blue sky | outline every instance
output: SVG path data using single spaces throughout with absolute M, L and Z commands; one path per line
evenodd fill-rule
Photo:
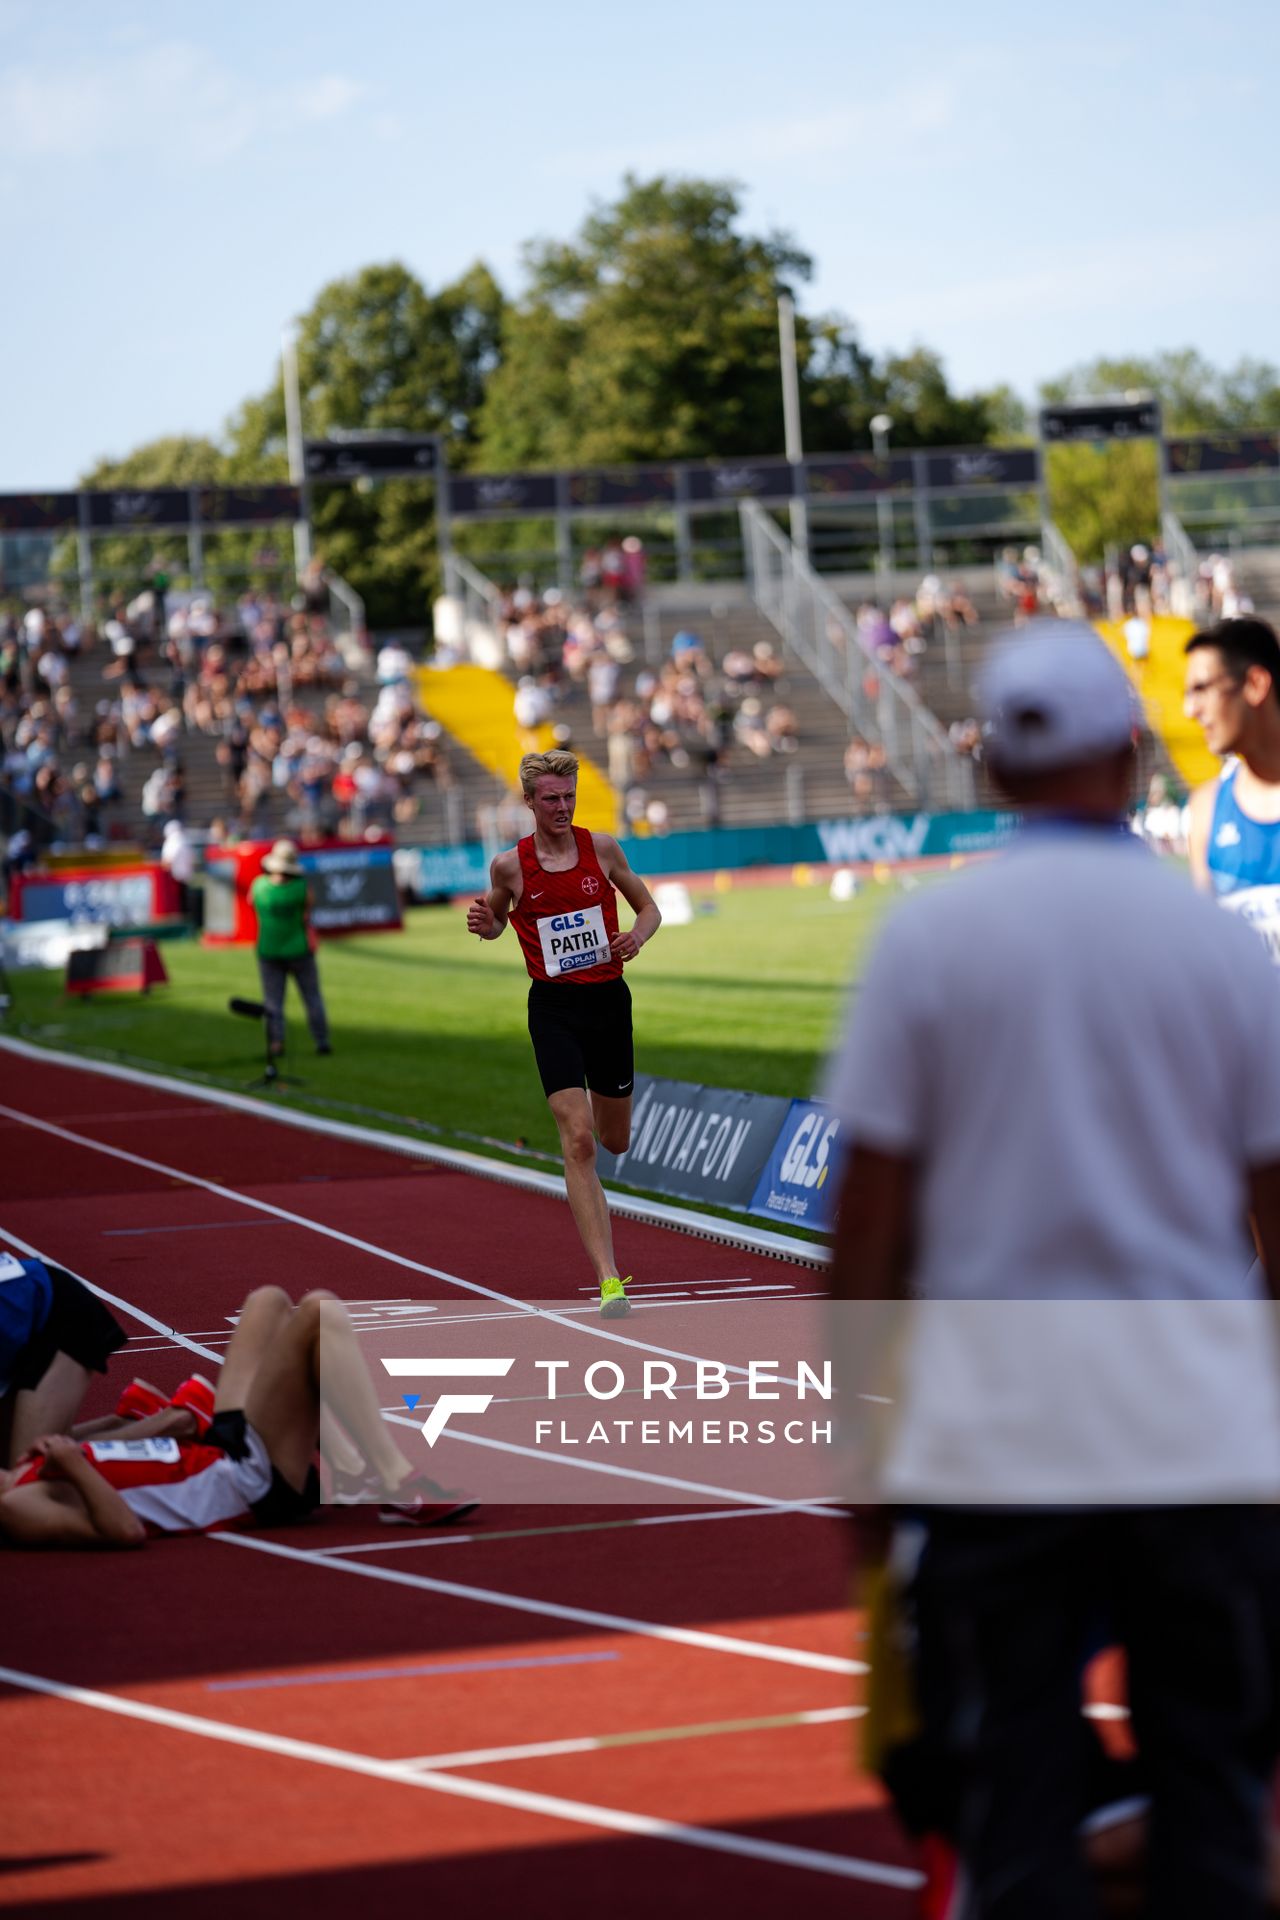
M 523 239 L 572 234 L 592 200 L 611 197 L 624 171 L 693 173 L 741 182 L 752 226 L 789 228 L 818 262 L 804 307 L 844 312 L 873 349 L 931 344 L 962 390 L 1006 381 L 1030 397 L 1037 382 L 1095 354 L 1195 346 L 1221 365 L 1247 354 L 1280 361 L 1280 222 L 1274 113 L 1280 10 L 1268 1 L 1135 0 L 1047 9 L 983 0 L 966 5 L 854 0 L 649 0 L 634 9 L 572 0 L 489 0 L 460 9 L 437 0 L 112 0 L 0 0 L 1 490 L 69 485 L 92 460 L 168 431 L 218 432 L 235 404 L 272 378 L 282 327 L 331 277 L 399 257 L 434 288 L 482 256 L 514 293 Z

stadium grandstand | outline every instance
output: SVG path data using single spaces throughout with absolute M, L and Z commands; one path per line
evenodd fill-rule
M 510 821 L 518 753 L 531 745 L 571 744 L 600 786 L 600 817 L 633 838 L 990 804 L 972 701 L 975 669 L 993 630 L 1045 613 L 1086 613 L 1124 656 L 1149 703 L 1158 736 L 1148 773 L 1174 797 L 1205 769 L 1166 667 L 1195 621 L 1274 606 L 1279 569 L 1265 544 L 1267 503 L 1253 470 L 1205 488 L 1217 443 L 1168 443 L 1166 495 L 1218 544 L 1198 548 L 1170 504 L 1160 539 L 1082 567 L 1034 505 L 1035 450 L 913 457 L 869 503 L 865 465 L 808 462 L 808 513 L 798 527 L 778 496 L 796 483 L 783 462 L 709 468 L 713 508 L 680 522 L 649 505 L 604 532 L 598 514 L 565 517 L 554 548 L 504 554 L 477 546 L 489 522 L 529 511 L 534 475 L 506 483 L 497 506 L 478 480 L 455 480 L 446 592 L 434 610 L 434 628 L 369 635 L 358 599 L 319 563 L 265 585 L 202 587 L 195 573 L 79 587 L 49 575 L 53 538 L 12 532 L 3 538 L 10 591 L 0 603 L 0 714 L 4 815 L 20 852 L 134 841 L 154 848 L 172 817 L 199 841 L 389 830 L 403 847 L 492 845 Z M 1223 494 L 1238 491 L 1235 524 Z

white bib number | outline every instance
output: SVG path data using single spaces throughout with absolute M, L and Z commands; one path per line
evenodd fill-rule
M 1273 964 L 1280 965 L 1280 885 L 1261 885 L 1219 896 L 1219 904 L 1243 918 L 1265 941 Z
M 551 978 L 601 965 L 611 957 L 608 936 L 605 929 L 603 909 L 597 905 L 538 919 L 537 924 L 547 976 Z
M 0 1253 L 0 1284 L 24 1277 L 26 1271 L 18 1259 L 7 1253 Z
M 93 1440 L 88 1443 L 90 1457 L 96 1462 L 124 1462 L 139 1463 L 158 1462 L 170 1464 L 177 1463 L 181 1457 L 179 1442 L 171 1437 L 146 1437 L 134 1439 L 111 1439 Z

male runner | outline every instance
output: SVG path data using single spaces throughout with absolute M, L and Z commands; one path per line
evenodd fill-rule
M 249 1525 L 278 1526 L 304 1519 L 320 1501 L 314 1462 L 322 1418 L 345 1437 L 345 1449 L 369 1468 L 369 1484 L 381 1493 L 380 1518 L 388 1524 L 432 1525 L 463 1517 L 476 1503 L 439 1487 L 407 1462 L 383 1419 L 344 1305 L 323 1290 L 308 1294 L 296 1306 L 279 1287 L 265 1286 L 252 1292 L 243 1305 L 218 1381 L 211 1422 L 192 1417 L 192 1395 L 176 1396 L 167 1408 L 152 1413 L 138 1400 L 141 1419 L 122 1418 L 117 1432 L 79 1439 L 63 1434 L 44 1434 L 11 1472 L 0 1472 L 0 1541 L 35 1547 L 134 1547 L 150 1535 Z M 176 1437 L 204 1427 L 199 1442 Z
M 1280 642 L 1268 623 L 1252 617 L 1223 621 L 1193 636 L 1186 646 L 1185 711 L 1201 725 L 1207 747 L 1227 762 L 1218 777 L 1198 788 L 1191 798 L 1188 849 L 1194 883 L 1243 916 L 1265 937 L 1274 960 L 1280 961 Z
M 523 798 L 533 817 L 534 831 L 492 861 L 491 890 L 468 908 L 467 929 L 482 939 L 496 939 L 512 921 L 531 977 L 527 1018 L 542 1084 L 560 1135 L 568 1199 L 582 1242 L 600 1283 L 600 1313 L 614 1318 L 630 1311 L 623 1280 L 618 1275 L 606 1198 L 596 1170 L 596 1138 L 609 1152 L 622 1153 L 629 1146 L 634 1074 L 630 993 L 622 971 L 661 924 L 660 910 L 612 836 L 573 826 L 579 760 L 568 751 L 526 754 L 519 765 Z M 637 916 L 629 931 L 619 931 L 615 892 L 620 892 Z

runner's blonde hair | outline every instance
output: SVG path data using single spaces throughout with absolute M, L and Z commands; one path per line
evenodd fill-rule
M 575 754 L 566 750 L 558 749 L 545 752 L 536 752 L 525 754 L 520 763 L 519 774 L 523 794 L 528 799 L 533 799 L 537 779 L 547 776 L 577 779 L 579 770 L 579 761 Z

